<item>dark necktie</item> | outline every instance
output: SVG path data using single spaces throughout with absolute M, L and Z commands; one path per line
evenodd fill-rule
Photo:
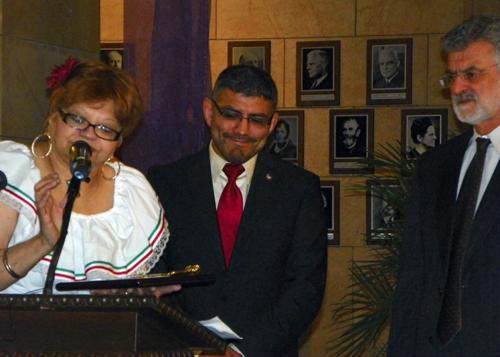
M 225 187 L 221 195 L 217 209 L 217 215 L 221 240 L 224 252 L 225 263 L 228 267 L 229 265 L 238 232 L 243 212 L 243 200 L 241 192 L 236 184 L 236 180 L 241 173 L 245 170 L 243 166 L 229 163 L 222 169 L 228 178 L 228 182 Z
M 444 347 L 449 344 L 462 327 L 461 288 L 462 269 L 469 238 L 471 234 L 475 212 L 483 171 L 486 153 L 490 140 L 482 138 L 476 138 L 477 150 L 464 177 L 458 198 L 456 204 L 454 219 L 453 237 L 447 278 L 442 305 L 437 328 L 437 333 Z

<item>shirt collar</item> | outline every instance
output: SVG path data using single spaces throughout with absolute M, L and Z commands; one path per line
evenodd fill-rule
M 478 137 L 486 138 L 490 139 L 496 151 L 500 154 L 500 125 L 493 130 L 493 131 L 486 135 L 478 135 L 476 131 L 474 129 L 474 133 L 472 138 L 471 139 L 471 143 L 475 141 Z
M 224 167 L 228 162 L 216 153 L 213 147 L 213 139 L 209 145 L 209 151 L 211 170 L 212 179 L 214 180 L 220 176 Z M 248 175 L 248 182 L 251 182 L 255 168 L 256 163 L 258 154 L 253 156 L 253 157 L 243 164 L 245 171 L 241 176 Z

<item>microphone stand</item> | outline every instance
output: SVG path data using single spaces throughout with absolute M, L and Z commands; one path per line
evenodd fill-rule
M 49 267 L 45 284 L 43 291 L 43 295 L 52 295 L 53 289 L 53 285 L 55 277 L 55 272 L 58 262 L 66 237 L 73 206 L 75 200 L 78 196 L 81 182 L 82 181 L 73 175 L 72 179 L 70 180 L 69 187 L 67 193 L 68 198 L 63 212 L 63 218 L 61 226 L 60 238 L 56 244 L 50 265 Z M 86 182 L 90 181 L 90 179 L 86 178 Z

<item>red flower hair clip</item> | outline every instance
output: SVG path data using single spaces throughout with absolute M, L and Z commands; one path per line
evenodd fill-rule
M 75 66 L 81 62 L 77 59 L 75 59 L 70 56 L 69 58 L 65 60 L 64 64 L 60 65 L 56 65 L 51 72 L 50 76 L 46 78 L 47 89 L 48 88 L 52 90 L 62 85 L 64 82 L 72 72 Z

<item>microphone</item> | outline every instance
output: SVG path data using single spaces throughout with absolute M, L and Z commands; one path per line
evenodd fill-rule
M 6 188 L 7 184 L 7 180 L 6 176 L 3 171 L 0 170 L 0 191 L 1 191 Z
M 70 169 L 73 176 L 80 180 L 87 180 L 89 174 L 91 170 L 91 163 L 90 159 L 92 154 L 92 151 L 89 145 L 84 141 L 77 141 L 71 146 L 70 151 Z

